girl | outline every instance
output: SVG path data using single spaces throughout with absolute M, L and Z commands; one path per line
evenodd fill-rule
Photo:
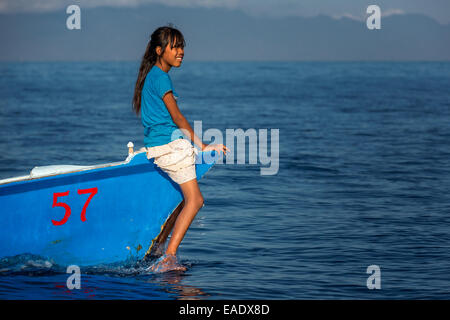
M 177 29 L 170 27 L 159 27 L 152 34 L 141 63 L 132 102 L 134 111 L 141 116 L 144 129 L 144 143 L 147 150 L 147 158 L 153 158 L 156 165 L 168 174 L 170 178 L 180 186 L 183 196 L 182 208 L 176 220 L 168 246 L 163 256 L 154 263 L 149 269 L 154 272 L 163 272 L 171 270 L 186 270 L 177 261 L 176 252 L 188 228 L 198 212 L 203 205 L 204 201 L 197 182 L 195 168 L 195 156 L 197 151 L 189 141 L 179 134 L 180 130 L 203 151 L 229 152 L 228 148 L 221 144 L 215 144 L 205 145 L 195 134 L 189 123 L 178 108 L 176 100 L 178 96 L 174 90 L 168 73 L 172 67 L 180 67 L 183 59 L 185 42 L 182 33 Z

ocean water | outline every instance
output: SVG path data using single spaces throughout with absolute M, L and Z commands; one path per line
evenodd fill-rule
M 199 183 L 206 205 L 198 214 L 179 249 L 179 257 L 188 270 L 157 275 L 147 273 L 140 262 L 81 268 L 81 290 L 68 290 L 66 270 L 41 257 L 26 254 L 0 261 L 0 299 L 450 299 L 450 63 L 392 62 L 186 62 L 179 68 L 170 71 L 181 110 L 190 122 L 202 120 L 202 129 L 217 128 L 225 135 L 226 129 L 279 129 L 279 169 L 275 175 L 261 175 L 262 164 L 216 164 Z M 126 142 L 133 141 L 138 149 L 143 145 L 143 131 L 139 119 L 131 112 L 131 101 L 139 62 L 57 62 L 53 63 L 0 63 L 0 179 L 27 174 L 35 166 L 58 164 L 90 165 L 125 160 L 127 153 Z M 367 285 L 370 265 L 379 266 L 381 288 L 370 290 Z

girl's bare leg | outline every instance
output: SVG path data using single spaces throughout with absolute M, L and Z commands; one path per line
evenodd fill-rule
M 198 184 L 197 179 L 193 179 L 180 185 L 184 198 L 184 205 L 176 220 L 173 230 L 172 235 L 166 250 L 166 255 L 176 255 L 177 250 L 186 233 L 187 230 L 194 219 L 198 211 L 202 208 L 204 201 L 203 197 L 200 191 Z
M 197 180 L 194 179 L 180 185 L 184 198 L 184 205 L 175 222 L 170 240 L 164 256 L 159 259 L 151 268 L 152 271 L 157 272 L 163 272 L 171 270 L 184 270 L 186 269 L 177 263 L 176 254 L 177 250 L 187 231 L 187 230 L 194 219 L 197 213 L 203 205 L 204 200 L 199 188 Z

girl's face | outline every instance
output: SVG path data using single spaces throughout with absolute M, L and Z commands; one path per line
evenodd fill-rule
M 159 61 L 164 69 L 169 69 L 172 67 L 179 67 L 181 64 L 183 59 L 184 53 L 184 48 L 182 47 L 173 47 L 172 49 L 169 43 L 161 56 L 160 52 L 163 50 L 159 50 L 159 52 L 157 52 L 159 56 Z M 161 48 L 159 47 L 158 46 L 157 50 Z

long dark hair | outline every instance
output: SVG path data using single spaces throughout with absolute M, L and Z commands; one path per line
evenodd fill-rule
M 185 47 L 185 42 L 184 37 L 180 31 L 171 26 L 164 26 L 156 29 L 151 35 L 150 40 L 148 43 L 140 65 L 139 72 L 135 86 L 134 94 L 132 102 L 132 110 L 138 115 L 140 114 L 141 106 L 141 94 L 145 79 L 148 73 L 155 64 L 159 58 L 156 52 L 156 49 L 159 45 L 162 49 L 161 54 L 162 56 L 169 42 L 171 47 Z

